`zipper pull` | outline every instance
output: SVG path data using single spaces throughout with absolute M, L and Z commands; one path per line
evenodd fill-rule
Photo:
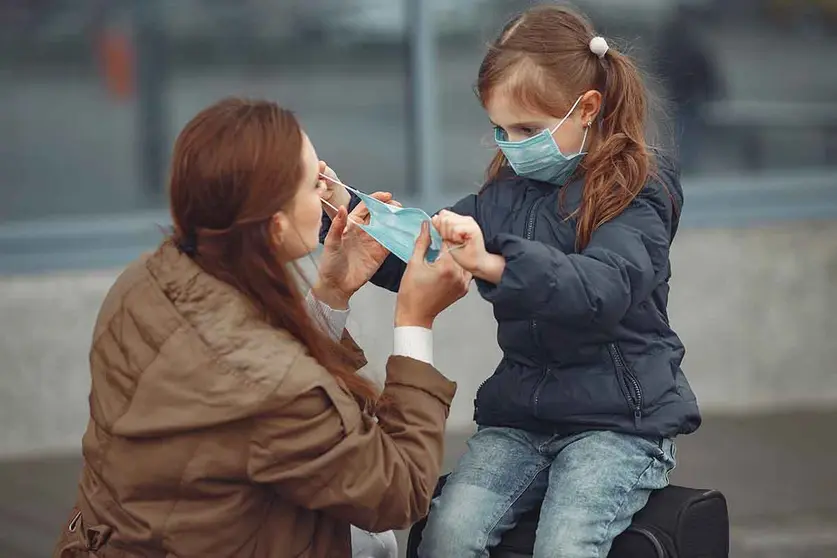
M 635 409 L 634 414 L 634 419 L 635 429 L 638 430 L 640 429 L 642 417 L 641 410 L 639 409 Z

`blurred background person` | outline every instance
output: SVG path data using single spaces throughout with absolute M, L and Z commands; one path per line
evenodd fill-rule
M 654 56 L 658 63 L 657 71 L 666 86 L 666 98 L 671 104 L 677 149 L 683 172 L 693 173 L 699 170 L 700 157 L 707 133 L 707 128 L 704 123 L 705 104 L 722 96 L 719 72 L 711 50 L 700 30 L 709 16 L 707 7 L 695 1 L 677 4 L 663 28 Z

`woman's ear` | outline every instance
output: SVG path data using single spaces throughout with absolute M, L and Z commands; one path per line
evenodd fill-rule
M 290 222 L 284 212 L 281 211 L 274 214 L 271 219 L 271 235 L 275 246 L 280 247 L 283 245 L 285 239 L 285 235 L 290 228 Z
M 596 90 L 590 90 L 583 95 L 579 104 L 581 120 L 584 126 L 588 126 L 592 124 L 599 115 L 602 105 L 602 94 Z

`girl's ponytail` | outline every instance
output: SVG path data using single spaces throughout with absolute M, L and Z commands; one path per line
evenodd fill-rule
M 600 56 L 605 76 L 604 82 L 603 103 L 598 133 L 598 143 L 593 153 L 589 154 L 582 164 L 585 170 L 585 182 L 577 224 L 577 249 L 581 250 L 588 244 L 595 230 L 621 213 L 633 200 L 643 188 L 651 171 L 651 161 L 645 138 L 647 107 L 647 94 L 639 71 L 631 59 L 609 48 L 605 48 L 605 52 Z M 601 39 L 597 37 L 591 41 L 591 51 L 597 56 L 594 45 Z

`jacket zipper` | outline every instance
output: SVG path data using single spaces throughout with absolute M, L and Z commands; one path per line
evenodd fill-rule
M 526 225 L 524 233 L 524 238 L 528 240 L 533 240 L 535 226 L 537 218 L 537 211 L 542 203 L 544 198 L 539 198 L 532 205 L 527 215 Z M 533 413 L 536 418 L 538 415 L 539 396 L 546 379 L 549 373 L 549 367 L 544 367 L 539 380 L 534 389 L 533 406 Z M 537 329 L 537 320 L 533 319 L 530 322 L 530 334 L 536 347 L 540 348 Z
M 535 224 L 536 222 L 536 212 L 543 201 L 543 198 L 540 198 L 534 202 L 527 215 L 526 226 L 524 233 L 524 238 L 527 240 L 533 240 Z M 539 345 L 536 334 L 537 332 L 537 321 L 533 319 L 530 323 L 530 332 L 533 336 L 534 341 L 536 345 Z
M 611 357 L 617 367 L 622 370 L 625 386 L 628 392 L 628 399 L 633 411 L 635 427 L 639 429 L 641 424 L 643 396 L 641 386 L 625 362 L 616 343 L 610 343 L 608 347 Z
M 524 238 L 528 240 L 533 240 L 536 217 L 536 211 L 543 202 L 543 198 L 538 198 L 528 210 L 525 225 Z M 534 405 L 536 411 L 537 403 L 540 389 L 546 378 L 549 369 L 544 369 L 540 379 L 535 388 Z M 537 345 L 537 335 L 536 337 L 537 322 L 533 319 L 530 323 L 530 333 Z M 490 378 L 490 376 L 481 382 L 477 390 L 477 394 Z M 474 418 L 476 418 L 477 401 L 475 397 L 474 404 Z
M 539 396 L 541 392 L 546 379 L 549 374 L 549 367 L 544 367 L 540 378 L 538 382 L 535 387 L 534 395 L 533 408 L 533 414 L 535 417 L 539 417 L 538 409 L 539 403 Z

